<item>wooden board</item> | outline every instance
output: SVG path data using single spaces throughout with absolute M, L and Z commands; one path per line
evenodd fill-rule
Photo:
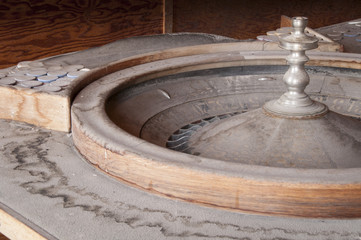
M 157 34 L 161 34 L 163 29 L 162 18 L 163 5 L 162 0 L 150 1 L 146 1 L 136 0 L 131 2 L 114 0 L 106 1 L 75 1 L 71 0 L 57 1 L 53 0 L 47 1 L 35 1 L 23 0 L 21 1 L 1 1 L 0 6 L 1 11 L 0 28 L 0 44 L 2 47 L 0 51 L 0 68 L 14 65 L 21 61 L 38 59 L 65 53 L 82 50 L 112 42 L 119 39 L 134 36 Z
M 32 60 L 65 53 L 82 50 L 112 42 L 126 37 L 175 32 L 203 32 L 223 35 L 243 39 L 252 38 L 264 34 L 271 29 L 279 28 L 279 17 L 283 14 L 290 16 L 301 15 L 310 17 L 310 27 L 316 28 L 350 20 L 360 18 L 360 1 L 350 1 L 339 4 L 337 0 L 329 1 L 324 0 L 315 2 L 308 0 L 301 3 L 293 2 L 275 1 L 271 4 L 263 1 L 236 1 L 232 0 L 224 1 L 174 1 L 173 7 L 173 0 L 139 1 L 74 1 L 68 0 L 59 2 L 54 0 L 37 2 L 26 0 L 20 1 L 1 1 L 2 16 L 0 20 L 0 43 L 3 47 L 0 51 L 0 69 L 24 60 Z
M 3 47 L 0 51 L 0 69 L 24 60 L 32 60 L 65 53 L 82 50 L 112 42 L 125 37 L 155 34 L 174 32 L 203 32 L 223 35 L 243 39 L 252 38 L 264 34 L 271 29 L 279 28 L 279 16 L 285 14 L 289 16 L 301 15 L 310 17 L 310 27 L 316 28 L 354 19 L 361 17 L 359 10 L 361 6 L 359 1 L 350 1 L 339 4 L 337 0 L 329 1 L 324 0 L 315 2 L 308 0 L 301 3 L 280 1 L 273 1 L 272 4 L 262 1 L 236 1 L 232 0 L 222 1 L 209 0 L 205 1 L 174 1 L 173 7 L 173 0 L 160 0 L 144 2 L 139 0 L 133 1 L 73 1 L 69 0 L 61 1 L 36 1 L 24 0 L 20 1 L 1 1 L 2 16 L 0 20 L 0 43 Z
M 172 33 L 173 31 L 173 0 L 163 0 L 163 33 Z
M 69 97 L 56 95 L 53 94 L 36 92 L 31 89 L 16 89 L 9 87 L 0 87 L 0 118 L 21 121 L 59 131 L 69 131 L 70 121 L 70 101 Z
M 208 206 L 247 213 L 267 215 L 276 215 L 300 217 L 327 218 L 357 218 L 361 216 L 360 200 L 361 192 L 361 184 L 300 184 L 272 181 L 261 181 L 244 178 L 226 176 L 215 173 L 204 172 L 182 167 L 168 165 L 128 152 L 118 153 L 107 149 L 97 144 L 90 138 L 84 134 L 84 129 L 79 128 L 78 122 L 73 125 L 75 137 L 74 142 L 81 153 L 86 155 L 86 159 L 119 180 L 155 194 Z M 105 154 L 107 158 L 103 159 Z
M 271 2 L 260 0 L 246 0 L 242 1 L 236 0 L 228 0 L 224 1 L 214 0 L 174 0 L 174 21 L 173 19 L 174 32 L 201 32 L 217 34 L 242 39 L 254 39 L 260 35 L 264 35 L 268 31 L 279 28 L 280 15 L 295 16 L 305 16 L 309 18 L 309 27 L 314 29 L 325 26 L 359 18 L 361 18 L 361 2 L 356 0 L 342 2 L 335 0 L 324 0 L 314 1 L 310 0 L 296 1 L 292 1 L 276 0 Z
M 26 225 L 22 222 L 17 219 L 0 208 L 0 232 L 7 236 L 0 235 L 0 240 L 7 240 L 7 237 L 11 239 L 12 240 L 25 240 L 23 239 L 32 240 L 46 240 L 46 238 L 45 238 L 34 230 Z

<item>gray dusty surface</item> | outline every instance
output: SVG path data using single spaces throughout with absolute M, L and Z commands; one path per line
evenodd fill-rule
M 56 56 L 48 59 L 47 62 L 65 62 L 68 64 L 78 64 L 80 63 L 89 68 L 92 68 L 106 65 L 111 62 L 136 55 L 141 54 L 173 48 L 197 45 L 219 43 L 237 42 L 241 41 L 217 35 L 200 33 L 176 33 L 174 34 L 166 34 L 147 36 L 132 37 L 130 38 L 122 39 L 106 45 L 78 52 L 75 52 L 63 55 Z
M 343 45 L 344 47 L 344 51 L 347 52 L 357 53 L 361 53 L 361 19 L 356 19 L 354 20 L 323 27 L 317 29 L 315 30 L 319 32 L 339 43 Z
M 0 143 L 1 148 L 0 155 L 0 202 L 5 206 L 20 214 L 26 223 L 38 226 L 56 239 L 346 239 L 361 239 L 361 219 L 347 220 L 313 219 L 287 218 L 250 215 L 218 210 L 152 195 L 126 185 L 102 173 L 82 159 L 74 149 L 71 138 L 69 134 L 46 130 L 22 123 L 0 120 L 0 130 L 1 134 Z
M 128 186 L 102 173 L 82 159 L 75 150 L 69 134 L 46 130 L 19 122 L 0 120 L 0 207 L 50 239 L 327 239 L 354 240 L 361 239 L 361 219 L 347 220 L 309 219 L 270 217 L 250 215 L 218 210 L 156 196 Z M 209 35 L 182 34 L 153 37 L 143 37 L 119 42 L 81 52 L 56 57 L 46 60 L 65 62 L 72 64 L 83 64 L 87 67 L 92 68 L 133 55 L 173 47 L 220 42 L 231 42 L 235 40 Z

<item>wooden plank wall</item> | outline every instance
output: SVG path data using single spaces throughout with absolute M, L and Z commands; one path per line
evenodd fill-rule
M 218 34 L 241 39 L 254 38 L 270 30 L 278 28 L 281 15 L 293 16 L 301 15 L 310 17 L 310 27 L 317 28 L 361 17 L 361 0 L 346 0 L 342 2 L 335 0 L 307 0 L 299 1 L 277 0 L 272 1 L 260 0 L 139 0 L 36 0 L 1 0 L 0 5 L 0 68 L 10 66 L 24 60 L 32 60 L 64 53 L 81 50 L 105 44 L 126 37 L 174 32 L 202 32 Z
M 123 38 L 133 36 L 155 34 L 159 34 L 163 32 L 162 14 L 163 14 L 163 0 L 157 0 L 66 0 L 0 0 L 0 68 L 2 68 L 16 64 L 20 61 L 37 59 L 64 53 L 81 50 L 96 46 L 102 45 Z
M 346 0 L 342 1 L 336 0 L 304 0 L 300 1 L 278 0 L 274 0 L 270 1 L 266 0 L 173 0 L 174 8 L 173 17 L 173 32 L 201 32 L 212 33 L 242 39 L 255 38 L 259 35 L 265 34 L 267 31 L 274 30 L 280 26 L 280 15 L 292 16 L 307 16 L 309 19 L 309 27 L 313 28 L 317 28 L 343 22 L 354 19 L 361 18 L 361 0 Z

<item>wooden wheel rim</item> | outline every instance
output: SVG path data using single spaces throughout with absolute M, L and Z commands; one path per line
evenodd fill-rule
M 127 133 L 115 125 L 107 116 L 104 109 L 105 101 L 116 92 L 126 87 L 155 77 L 189 70 L 231 66 L 273 64 L 284 64 L 284 53 L 280 52 L 267 53 L 263 52 L 244 52 L 235 54 L 230 52 L 214 54 L 206 54 L 189 57 L 173 58 L 166 61 L 156 61 L 126 69 L 120 71 L 122 77 L 114 79 L 109 75 L 91 84 L 79 93 L 72 107 L 72 124 L 74 144 L 80 153 L 90 162 L 109 174 L 132 185 L 148 191 L 169 197 L 220 208 L 258 214 L 309 217 L 342 218 L 353 218 L 361 216 L 361 180 L 360 169 L 287 169 L 230 163 L 225 164 L 221 161 L 193 156 L 172 151 L 156 146 Z M 323 53 L 314 53 L 310 55 L 312 65 L 321 66 L 347 67 L 361 69 L 360 56 L 355 54 Z

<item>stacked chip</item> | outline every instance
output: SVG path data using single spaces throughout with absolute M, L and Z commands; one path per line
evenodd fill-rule
M 73 80 L 90 70 L 86 68 L 81 64 L 77 65 L 70 65 L 63 63 L 53 62 L 31 61 L 24 61 L 19 63 L 18 63 L 16 67 L 0 70 L 0 85 L 14 85 L 27 88 L 31 88 L 43 91 L 52 92 L 58 92 L 65 89 Z

